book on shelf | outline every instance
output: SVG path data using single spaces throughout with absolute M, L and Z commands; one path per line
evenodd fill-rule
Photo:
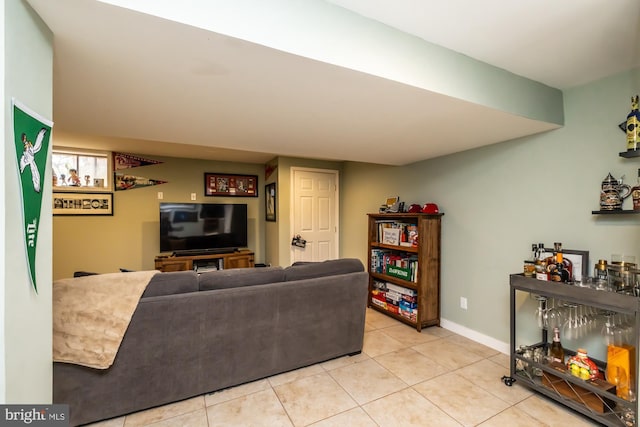
M 378 241 L 379 243 L 410 247 L 417 247 L 418 243 L 418 229 L 417 224 L 412 223 L 408 223 L 392 220 L 385 220 L 383 221 L 376 221 L 378 228 Z
M 400 243 L 400 236 L 401 230 L 396 228 L 385 228 L 383 231 L 382 238 L 382 242 L 383 244 L 394 245 L 399 245 Z
M 384 310 L 401 316 L 411 321 L 416 322 L 418 312 L 416 296 L 416 291 L 386 282 L 374 281 L 373 288 L 371 295 L 371 304 L 376 306 Z
M 402 252 L 398 253 L 391 250 L 375 248 L 371 250 L 371 271 L 376 273 L 389 275 L 409 281 L 417 282 L 418 269 L 419 265 L 417 255 L 408 255 Z
M 408 240 L 408 242 L 411 246 L 416 247 L 418 246 L 418 228 L 416 224 L 409 224 L 407 228 Z

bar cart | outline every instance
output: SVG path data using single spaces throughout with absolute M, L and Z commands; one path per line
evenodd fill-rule
M 578 286 L 571 284 L 544 281 L 526 277 L 522 274 L 511 274 L 510 279 L 510 377 L 503 377 L 503 382 L 509 386 L 515 381 L 607 426 L 637 426 L 638 403 L 636 398 L 638 382 L 638 354 L 640 323 L 640 298 L 632 295 Z M 539 301 L 541 310 L 546 310 L 545 304 L 547 299 L 562 301 L 569 306 L 588 307 L 596 313 L 612 313 L 626 316 L 629 320 L 632 359 L 630 368 L 632 380 L 627 383 L 629 392 L 621 397 L 616 394 L 616 386 L 604 380 L 604 378 L 582 379 L 569 373 L 564 364 L 550 362 L 548 358 L 535 357 L 537 353 L 544 355 L 548 344 L 548 326 L 542 326 L 540 342 L 532 343 L 524 348 L 516 348 L 516 295 L 519 291 L 528 293 Z M 592 358 L 602 373 L 606 371 L 606 363 Z M 565 354 L 569 357 L 575 355 L 576 348 L 565 348 Z

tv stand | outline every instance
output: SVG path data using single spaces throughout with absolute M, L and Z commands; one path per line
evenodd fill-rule
M 157 256 L 155 259 L 155 269 L 165 272 L 192 270 L 208 271 L 213 270 L 250 267 L 254 267 L 254 252 L 247 250 L 227 250 L 227 252 L 219 253 L 214 253 L 208 252 L 203 254 L 201 250 L 198 254 L 182 255 L 184 252 L 175 253 L 170 256 Z
M 194 256 L 203 255 L 218 254 L 233 253 L 238 251 L 238 248 L 229 247 L 231 248 L 215 248 L 201 249 L 181 250 L 173 252 L 172 257 Z

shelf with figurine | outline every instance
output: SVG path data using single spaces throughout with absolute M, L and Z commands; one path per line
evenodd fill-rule
M 600 210 L 594 210 L 591 214 L 602 215 L 635 214 L 640 213 L 640 169 L 638 169 L 638 183 L 635 187 L 622 183 L 622 179 L 616 179 L 609 173 L 607 177 L 602 181 L 600 196 Z M 633 205 L 633 209 L 623 209 L 623 202 L 631 196 Z
M 610 174 L 603 180 L 600 198 L 600 210 L 594 210 L 591 214 L 598 215 L 607 215 L 636 214 L 640 213 L 640 168 L 638 171 L 638 181 L 637 185 L 633 187 L 622 183 L 622 179 L 617 180 Z M 640 157 L 640 121 L 639 96 L 636 95 L 631 98 L 631 111 L 628 115 L 626 121 L 619 124 L 619 128 L 626 134 L 627 151 L 620 152 L 619 156 L 625 158 L 633 158 Z M 632 196 L 633 202 L 633 209 L 622 209 L 623 202 L 628 196 Z
M 592 211 L 592 214 L 597 215 L 611 215 L 630 214 L 640 214 L 640 210 L 630 210 L 628 209 L 624 210 L 621 209 L 617 210 L 598 210 Z
M 633 150 L 629 150 L 624 152 L 620 152 L 619 155 L 620 157 L 627 158 L 631 158 L 640 157 L 640 149 L 637 149 Z

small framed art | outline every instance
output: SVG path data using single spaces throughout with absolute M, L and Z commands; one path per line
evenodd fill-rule
M 219 196 L 254 197 L 258 197 L 257 185 L 258 181 L 258 177 L 254 175 L 221 174 L 217 173 L 204 173 L 204 196 Z
M 276 183 L 272 183 L 265 185 L 265 217 L 266 221 L 276 221 Z
M 52 211 L 53 215 L 92 215 L 96 216 L 103 215 L 113 215 L 113 193 L 107 193 L 65 192 L 53 192 L 52 197 L 53 202 Z

